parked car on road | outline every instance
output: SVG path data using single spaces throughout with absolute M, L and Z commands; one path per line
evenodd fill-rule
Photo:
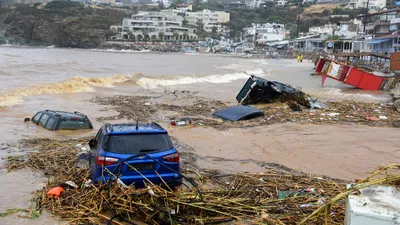
M 89 160 L 89 164 L 92 180 L 96 183 L 101 182 L 105 182 L 111 179 L 116 179 L 116 175 L 126 185 L 134 184 L 135 187 L 144 187 L 146 182 L 150 181 L 155 184 L 163 186 L 164 182 L 171 188 L 175 188 L 181 185 L 182 181 L 180 170 L 180 158 L 179 154 L 173 145 L 167 131 L 156 123 L 147 124 L 131 123 L 124 123 L 122 124 L 106 124 L 101 127 L 95 138 L 89 141 L 90 151 L 88 155 Z
M 94 129 L 88 117 L 84 114 L 76 111 L 74 112 L 69 112 L 50 110 L 43 110 L 45 111 L 40 111 L 33 116 L 31 120 L 30 118 L 25 118 L 25 122 L 31 121 L 35 124 L 46 129 L 54 131 L 55 130 L 67 130 L 90 129 Z

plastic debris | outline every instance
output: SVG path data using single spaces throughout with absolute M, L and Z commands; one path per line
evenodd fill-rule
M 55 187 L 51 189 L 47 192 L 47 196 L 50 198 L 58 198 L 61 194 L 62 193 L 65 191 L 62 187 Z
M 302 190 L 303 192 L 307 192 L 314 193 L 315 191 L 315 189 L 313 188 L 307 188 Z
M 119 184 L 123 187 L 129 187 L 118 178 L 117 181 L 118 185 Z
M 185 126 L 190 125 L 192 124 L 192 120 L 188 117 L 184 117 L 180 118 L 171 118 L 170 121 L 171 125 L 174 126 Z
M 91 183 L 92 185 L 92 181 L 93 180 L 89 179 L 84 183 L 84 187 L 87 187 L 85 188 L 90 187 Z
M 318 206 L 320 206 L 324 204 L 325 204 L 326 200 L 326 198 L 322 197 L 320 197 L 317 202 Z
M 379 116 L 379 119 L 382 120 L 387 120 L 389 118 L 385 116 Z
M 152 189 L 148 189 L 150 190 L 148 191 L 150 195 L 155 195 L 154 191 Z
M 78 186 L 72 181 L 68 181 L 64 183 L 74 188 L 78 188 Z
M 152 105 L 148 102 L 147 101 L 144 105 L 148 106 Z
M 327 114 L 327 116 L 334 117 L 334 116 L 338 116 L 341 114 L 339 113 L 331 113 Z
M 308 204 L 304 204 L 300 205 L 300 208 L 308 208 L 313 206 L 313 204 L 309 203 Z
M 375 117 L 366 117 L 366 120 L 371 121 L 379 121 L 379 118 Z

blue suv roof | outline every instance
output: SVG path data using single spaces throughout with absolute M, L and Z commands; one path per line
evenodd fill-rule
M 124 123 L 120 124 L 107 124 L 105 125 L 106 131 L 107 133 L 112 135 L 119 134 L 129 134 L 144 133 L 163 134 L 167 134 L 167 131 L 158 124 L 157 123 L 145 124 L 127 123 Z

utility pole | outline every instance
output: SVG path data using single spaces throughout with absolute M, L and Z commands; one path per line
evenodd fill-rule
M 299 28 L 300 16 L 300 12 L 297 12 L 297 23 L 296 34 L 296 38 L 300 37 L 299 36 Z
M 366 30 L 367 18 L 369 7 L 369 0 L 367 0 L 367 4 L 364 20 L 364 26 L 363 33 L 366 34 Z

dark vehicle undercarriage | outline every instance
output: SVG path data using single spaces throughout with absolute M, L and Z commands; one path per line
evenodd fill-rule
M 236 97 L 237 101 L 241 104 L 245 105 L 261 103 L 262 102 L 267 103 L 277 101 L 281 102 L 288 101 L 295 101 L 299 105 L 305 108 L 322 108 L 321 104 L 313 99 L 307 94 L 289 85 L 274 81 L 269 81 L 252 75 L 248 80 Z

